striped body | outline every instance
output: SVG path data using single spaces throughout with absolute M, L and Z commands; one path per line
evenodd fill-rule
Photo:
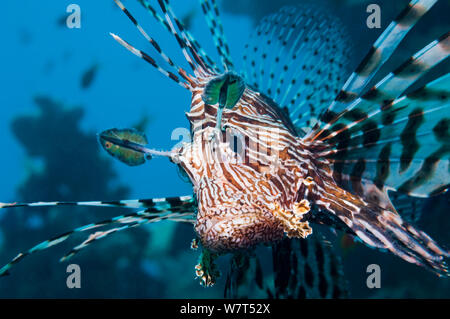
M 296 205 L 308 196 L 308 189 L 304 183 L 314 169 L 311 165 L 311 155 L 297 137 L 284 124 L 281 116 L 268 99 L 247 87 L 241 99 L 233 109 L 224 111 L 223 120 L 225 131 L 215 130 L 218 105 L 206 105 L 202 100 L 203 87 L 199 85 L 193 91 L 191 108 L 187 115 L 192 127 L 192 142 L 184 145 L 173 158 L 187 173 L 192 182 L 198 202 L 198 211 L 195 229 L 206 247 L 220 251 L 241 248 L 247 248 L 262 242 L 269 242 L 281 239 L 288 230 L 290 222 L 297 223 L 300 228 L 292 234 L 298 237 L 306 237 L 309 232 L 302 233 L 303 228 L 309 230 L 308 223 L 300 222 L 302 214 L 295 215 Z M 235 150 L 232 136 L 239 136 L 242 148 Z M 291 216 L 283 219 L 283 215 Z M 203 84 L 208 81 L 198 81 Z

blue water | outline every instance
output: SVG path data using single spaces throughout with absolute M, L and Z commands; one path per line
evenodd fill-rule
M 12 135 L 9 122 L 16 116 L 36 111 L 31 98 L 36 94 L 47 95 L 68 105 L 81 105 L 86 109 L 81 128 L 95 134 L 112 127 L 129 127 L 138 122 L 143 115 L 148 115 L 151 120 L 146 131 L 151 147 L 168 150 L 180 140 L 171 140 L 172 131 L 177 128 L 189 128 L 184 113 L 190 105 L 190 93 L 163 76 L 146 63 L 130 53 L 113 40 L 109 32 L 115 33 L 136 46 L 156 56 L 153 49 L 112 1 L 95 1 L 81 0 L 76 2 L 81 8 L 81 29 L 72 29 L 58 25 L 57 20 L 68 14 L 65 8 L 74 1 L 5 1 L 1 24 L 3 44 L 0 54 L 1 68 L 0 123 L 1 146 L 7 156 L 0 157 L 0 167 L 4 168 L 0 182 L 1 202 L 14 200 L 15 188 L 26 176 L 24 169 L 26 158 L 23 150 Z M 159 197 L 191 194 L 191 186 L 180 179 L 175 166 L 170 164 L 168 160 L 158 158 L 144 166 L 131 168 L 118 162 L 113 163 L 122 180 L 132 187 L 132 197 Z M 128 1 L 127 6 L 150 34 L 155 37 L 169 56 L 187 68 L 176 42 L 136 1 Z M 193 20 L 192 31 L 211 55 L 215 56 L 215 50 L 197 1 L 174 1 L 177 15 L 182 17 L 196 8 L 197 12 Z M 251 27 L 250 18 L 223 14 L 223 23 L 229 35 L 231 48 L 243 48 L 246 37 L 241 35 L 250 33 Z M 80 88 L 80 79 L 84 72 L 95 63 L 99 63 L 99 69 L 92 85 L 87 91 Z M 69 161 L 66 169 L 70 169 Z

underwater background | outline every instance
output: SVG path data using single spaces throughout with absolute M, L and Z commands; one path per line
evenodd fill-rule
M 151 48 L 112 0 L 30 1 L 5 0 L 0 27 L 2 39 L 0 88 L 0 130 L 2 155 L 0 159 L 0 202 L 107 200 L 177 196 L 192 194 L 192 187 L 166 158 L 156 158 L 143 166 L 129 167 L 107 156 L 98 143 L 96 134 L 112 127 L 136 127 L 146 133 L 152 148 L 169 149 L 181 139 L 174 129 L 189 127 L 184 113 L 189 108 L 190 94 L 182 89 L 121 47 L 110 37 L 109 32 L 117 33 L 146 51 Z M 194 268 L 199 254 L 189 248 L 194 235 L 192 226 L 163 221 L 116 234 L 83 251 L 70 262 L 80 265 L 82 273 L 82 288 L 69 290 L 66 285 L 66 264 L 57 261 L 74 245 L 73 241 L 31 256 L 16 266 L 11 275 L 0 279 L 0 298 L 223 298 L 230 257 L 221 258 L 219 262 L 223 275 L 213 288 L 202 288 L 194 278 Z M 369 248 L 338 232 L 326 234 L 332 250 L 342 263 L 349 298 L 450 298 L 450 281 L 395 257 Z M 0 211 L 0 264 L 5 264 L 19 252 L 27 249 L 39 242 L 83 225 L 122 214 L 123 210 L 114 208 L 56 207 L 7 210 Z M 322 0 L 313 2 L 340 17 L 350 35 L 353 46 L 352 61 L 349 70 L 354 69 L 381 32 L 407 4 L 406 0 L 388 1 Z M 298 0 L 221 0 L 219 6 L 226 36 L 238 70 L 244 46 L 250 34 L 260 19 L 286 5 L 306 5 L 311 2 Z M 450 1 L 441 1 L 423 18 L 402 43 L 391 61 L 384 67 L 387 71 L 449 29 Z M 450 245 L 449 218 L 449 195 L 445 194 L 431 199 L 417 200 L 422 212 L 414 217 L 423 230 L 445 245 Z M 171 0 L 174 10 L 207 51 L 216 54 L 198 0 Z M 134 0 L 123 2 L 171 57 L 184 66 L 176 41 Z M 366 8 L 372 2 L 381 6 L 381 29 L 369 29 L 366 25 Z M 380 289 L 368 289 L 366 267 L 371 264 L 380 264 L 382 277 Z M 74 3 L 81 7 L 81 29 L 66 27 L 67 6 Z M 269 263 L 270 254 L 261 253 L 262 263 Z M 262 297 L 251 291 L 242 297 Z M 264 272 L 267 277 L 280 269 Z M 447 64 L 438 72 L 449 72 Z

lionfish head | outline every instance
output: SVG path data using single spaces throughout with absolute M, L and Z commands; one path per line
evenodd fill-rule
M 246 84 L 243 78 L 232 70 L 224 73 L 203 77 L 197 77 L 197 85 L 193 90 L 190 110 L 186 114 L 191 126 L 191 142 L 176 150 L 175 161 L 191 179 L 198 202 L 197 222 L 195 228 L 204 246 L 216 251 L 224 251 L 245 248 L 264 242 L 270 242 L 282 239 L 284 232 L 284 227 L 279 217 L 294 207 L 303 171 L 297 160 L 299 141 L 291 124 L 273 101 Z M 285 175 L 288 170 L 293 176 L 289 181 L 280 179 L 280 175 Z M 304 237 L 311 233 L 309 226 L 305 222 Z M 294 219 L 301 224 L 300 218 Z
M 197 218 L 195 228 L 204 246 L 217 251 L 249 247 L 256 244 L 281 239 L 284 233 L 283 220 L 294 220 L 302 225 L 300 218 L 308 206 L 294 207 L 303 172 L 296 158 L 299 144 L 295 129 L 287 116 L 274 101 L 247 84 L 242 76 L 235 72 L 224 37 L 215 39 L 217 43 L 224 43 L 218 49 L 222 64 L 222 69 L 210 58 L 176 17 L 166 0 L 158 1 L 165 18 L 160 17 L 146 1 L 140 1 L 165 28 L 175 37 L 183 55 L 192 72 L 188 72 L 174 63 L 161 49 L 159 45 L 143 30 L 119 0 L 114 0 L 169 66 L 171 70 L 163 68 L 149 55 L 135 48 L 117 36 L 112 36 L 123 46 L 150 64 L 167 77 L 192 93 L 191 105 L 186 115 L 190 123 L 190 141 L 181 144 L 166 155 L 184 171 L 192 183 L 198 204 Z M 130 141 L 119 145 L 139 151 L 149 151 Z M 293 219 L 284 213 L 294 210 L 301 214 Z M 311 232 L 306 222 L 302 235 L 306 236 Z M 289 171 L 289 180 L 282 178 Z

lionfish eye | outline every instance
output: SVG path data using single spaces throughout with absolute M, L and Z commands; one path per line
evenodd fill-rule
M 205 87 L 204 92 L 202 96 L 203 101 L 208 104 L 213 105 L 219 103 L 219 108 L 226 108 L 231 109 L 237 104 L 245 90 L 245 83 L 241 76 L 231 72 L 228 72 L 209 81 Z

